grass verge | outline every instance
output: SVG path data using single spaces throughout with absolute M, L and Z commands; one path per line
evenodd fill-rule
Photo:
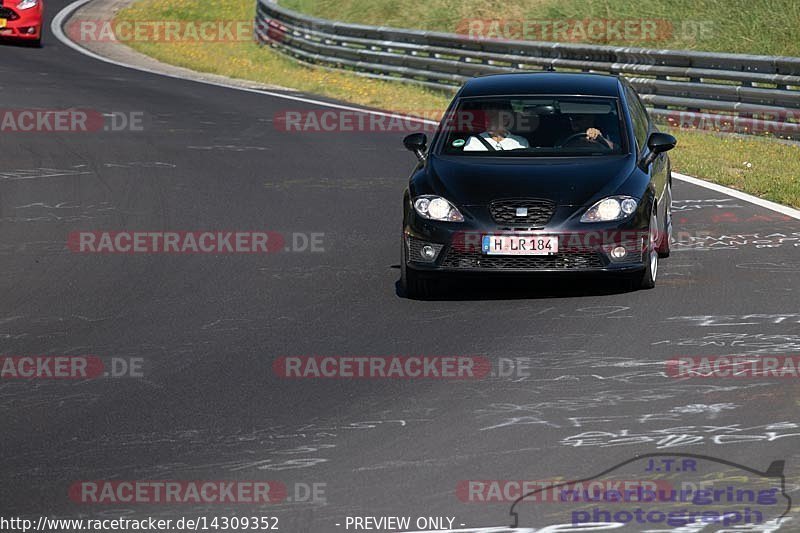
M 525 37 L 531 40 L 582 42 L 588 43 L 773 55 L 800 55 L 800 2 L 794 0 L 650 0 L 644 3 L 640 0 L 495 0 L 437 0 L 426 2 L 411 0 L 280 0 L 285 7 L 320 17 L 367 24 L 422 29 L 434 31 L 469 33 L 470 29 L 477 35 L 491 34 L 503 38 Z M 589 22 L 618 21 L 634 22 L 630 29 L 620 26 L 620 32 L 580 23 Z M 640 32 L 635 21 L 653 22 L 655 31 Z M 556 22 L 566 24 L 557 29 Z M 489 21 L 499 22 L 493 26 Z
M 314 68 L 296 62 L 267 47 L 261 47 L 250 41 L 217 43 L 213 42 L 167 42 L 133 41 L 128 43 L 133 48 L 162 61 L 199 71 L 287 87 L 367 106 L 396 111 L 445 109 L 450 97 L 438 92 L 407 84 L 374 80 L 348 73 Z M 800 147 L 764 139 L 721 136 L 705 132 L 669 129 L 679 140 L 679 146 L 672 154 L 673 168 L 679 172 L 699 177 L 777 202 L 800 208 Z M 252 0 L 227 0 L 220 2 L 207 2 L 199 0 L 141 0 L 118 14 L 117 20 L 127 22 L 162 20 L 193 21 L 227 21 L 250 20 L 253 16 L 254 4 Z M 385 2 L 372 0 L 379 14 Z M 340 2 L 343 11 L 356 0 Z M 314 5 L 325 6 L 328 0 L 315 0 Z M 430 4 L 447 4 L 450 0 L 440 0 Z M 409 13 L 415 10 L 397 8 L 401 12 Z M 604 4 L 614 4 L 613 0 L 605 0 Z M 551 0 L 541 0 L 540 4 L 547 4 Z M 286 0 L 295 4 L 302 0 Z
M 673 169 L 678 172 L 698 177 L 785 205 L 800 208 L 800 146 L 796 144 L 787 144 L 766 138 L 749 138 L 672 128 L 663 128 L 679 139 L 679 145 L 671 154 Z
M 199 71 L 280 86 L 343 100 L 366 106 L 383 107 L 389 102 L 396 102 L 408 109 L 444 108 L 450 98 L 440 93 L 406 84 L 369 79 L 353 74 L 341 73 L 305 66 L 267 47 L 260 46 L 251 40 L 216 42 L 186 40 L 182 41 L 162 42 L 134 39 L 125 43 L 136 50 L 167 63 Z M 120 12 L 115 19 L 119 22 L 152 21 L 253 21 L 256 3 L 252 0 L 222 0 L 209 2 L 198 0 L 141 0 Z

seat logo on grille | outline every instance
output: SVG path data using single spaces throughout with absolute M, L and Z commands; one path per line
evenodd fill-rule
M 528 215 L 528 208 L 526 207 L 517 207 L 516 209 L 516 213 L 515 213 L 517 217 L 527 217 Z

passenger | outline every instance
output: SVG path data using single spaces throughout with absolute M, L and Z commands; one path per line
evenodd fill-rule
M 529 143 L 527 139 L 521 136 L 512 134 L 507 128 L 505 119 L 509 118 L 513 115 L 510 110 L 497 107 L 484 110 L 487 121 L 486 131 L 479 134 L 470 136 L 463 149 L 465 151 L 502 151 L 524 149 L 529 148 Z

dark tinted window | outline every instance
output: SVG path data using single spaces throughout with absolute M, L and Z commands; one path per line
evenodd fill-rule
M 646 110 L 633 90 L 626 88 L 626 97 L 632 120 L 634 129 L 634 133 L 638 144 L 638 150 L 640 150 L 646 145 L 649 127 Z
M 588 156 L 620 154 L 627 145 L 622 134 L 624 130 L 620 116 L 618 99 L 600 97 L 551 96 L 510 96 L 498 97 L 465 98 L 458 102 L 453 111 L 443 120 L 441 152 L 448 155 L 505 157 L 568 156 Z

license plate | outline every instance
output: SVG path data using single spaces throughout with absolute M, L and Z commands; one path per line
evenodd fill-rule
M 484 254 L 489 255 L 551 255 L 558 253 L 558 238 L 554 236 L 538 236 L 534 235 L 512 236 L 503 235 L 503 236 L 488 235 L 483 237 L 482 242 L 482 249 Z
M 0 18 L 0 28 L 5 28 L 7 25 L 7 19 L 4 18 Z

